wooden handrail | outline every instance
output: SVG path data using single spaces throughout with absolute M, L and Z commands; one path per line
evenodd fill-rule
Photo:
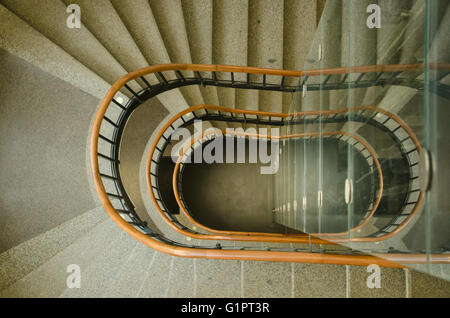
M 193 223 L 201 228 L 217 235 L 194 233 L 186 231 L 173 224 L 160 208 L 153 193 L 150 175 L 151 163 L 156 147 L 165 131 L 177 120 L 181 117 L 187 114 L 198 110 L 205 109 L 215 110 L 221 112 L 229 112 L 237 114 L 256 115 L 260 116 L 286 118 L 296 116 L 301 116 L 330 115 L 367 110 L 384 114 L 397 122 L 407 133 L 420 153 L 421 149 L 420 143 L 415 135 L 409 127 L 397 116 L 383 109 L 372 106 L 361 106 L 336 110 L 299 112 L 286 114 L 269 112 L 243 110 L 210 105 L 198 105 L 193 107 L 186 109 L 172 117 L 161 129 L 156 137 L 151 149 L 147 162 L 147 182 L 150 195 L 153 202 L 157 210 L 166 223 L 179 233 L 185 235 L 198 239 L 206 239 L 229 240 L 281 242 L 289 242 L 290 238 L 292 243 L 300 243 L 325 244 L 355 242 L 375 242 L 383 240 L 393 236 L 403 229 L 412 218 L 418 210 L 423 200 L 423 193 L 420 194 L 418 202 L 410 214 L 403 222 L 403 223 L 390 233 L 379 237 L 350 237 L 342 238 L 342 236 L 346 236 L 365 225 L 373 215 L 381 199 L 381 193 L 378 198 L 374 207 L 367 218 L 362 223 L 346 232 L 336 233 L 311 233 L 312 238 L 309 235 L 265 233 L 234 231 L 226 231 L 209 228 L 195 221 L 181 204 L 177 188 L 175 173 L 178 169 L 178 165 L 175 166 L 173 185 L 175 197 L 184 215 Z M 369 150 L 370 146 L 362 140 L 358 140 Z M 380 175 L 382 175 L 378 160 L 375 160 Z M 370 153 L 372 157 L 377 158 L 373 150 Z M 380 178 L 381 188 L 382 190 L 382 178 Z M 188 149 L 188 146 L 183 152 Z
M 236 132 L 226 132 L 226 130 L 221 130 L 222 133 L 251 137 L 273 139 L 287 139 L 303 137 L 328 136 L 335 135 L 344 135 L 349 136 L 360 142 L 369 152 L 375 163 L 379 176 L 379 193 L 377 199 L 372 208 L 369 214 L 362 223 L 345 233 L 352 232 L 364 226 L 374 214 L 381 200 L 383 189 L 383 180 L 381 166 L 373 149 L 361 138 L 353 134 L 343 131 L 316 133 L 309 133 L 295 134 L 280 136 L 269 136 L 256 134 Z M 213 130 L 207 134 L 203 133 L 202 135 L 191 141 L 191 144 L 187 146 L 181 151 L 174 169 L 173 178 L 173 187 L 175 198 L 182 212 L 186 218 L 196 226 L 212 233 L 231 235 L 241 234 L 246 235 L 244 240 L 249 240 L 250 236 L 273 236 L 271 237 L 284 236 L 291 237 L 294 239 L 300 236 L 297 234 L 284 234 L 284 235 L 272 233 L 249 232 L 231 231 L 218 230 L 206 226 L 200 223 L 192 217 L 183 204 L 180 199 L 178 185 L 177 181 L 179 168 L 182 158 L 185 153 L 192 145 L 205 136 L 214 133 Z M 213 236 L 204 234 L 201 237 L 197 236 L 194 238 L 205 239 L 210 239 L 215 237 Z M 184 231 L 177 227 L 180 233 L 184 235 L 191 236 L 191 232 Z M 321 233 L 310 233 L 311 236 L 318 237 L 322 235 Z M 157 208 L 162 215 L 163 213 L 159 206 Z M 230 240 L 235 240 L 234 236 L 230 236 Z M 338 235 L 341 233 L 329 233 L 334 235 Z M 151 189 L 151 182 L 148 189 Z M 299 235 L 304 238 L 306 235 Z
M 341 264 L 366 266 L 370 264 L 376 264 L 387 267 L 405 267 L 396 262 L 409 263 L 450 263 L 450 256 L 446 255 L 406 254 L 376 254 L 371 256 L 365 255 L 351 255 L 308 253 L 269 251 L 232 250 L 217 249 L 193 248 L 173 245 L 159 241 L 139 231 L 124 220 L 113 206 L 107 194 L 99 171 L 98 152 L 98 142 L 102 120 L 116 93 L 128 82 L 144 75 L 170 70 L 215 71 L 220 69 L 229 72 L 238 67 L 211 65 L 168 64 L 170 65 L 156 65 L 141 69 L 127 74 L 114 83 L 101 102 L 94 118 L 90 136 L 90 157 L 91 171 L 95 187 L 101 202 L 109 216 L 121 229 L 140 242 L 158 251 L 171 255 L 182 257 L 220 259 L 229 259 L 265 261 L 294 262 L 324 264 Z M 302 76 L 303 72 L 298 72 L 239 67 L 242 72 L 269 74 L 284 76 Z

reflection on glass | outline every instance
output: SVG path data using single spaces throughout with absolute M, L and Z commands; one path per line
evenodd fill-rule
M 279 195 L 276 204 L 283 207 L 277 222 L 288 228 L 307 233 L 368 253 L 395 253 L 405 255 L 403 264 L 449 280 L 450 238 L 450 200 L 447 192 L 450 187 L 450 169 L 448 165 L 450 150 L 450 134 L 447 122 L 450 118 L 450 3 L 446 1 L 379 1 L 381 28 L 370 28 L 367 24 L 367 8 L 373 1 L 361 0 L 327 1 L 314 41 L 304 66 L 305 74 L 300 79 L 289 112 L 295 114 L 284 133 L 291 136 L 280 145 L 280 167 L 283 179 L 276 184 Z M 428 192 L 420 186 L 425 174 L 431 174 Z M 423 153 L 429 154 L 431 165 L 421 169 Z

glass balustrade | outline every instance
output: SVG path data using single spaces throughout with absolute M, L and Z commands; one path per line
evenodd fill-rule
M 450 265 L 443 265 L 441 261 L 450 258 L 450 200 L 447 192 L 450 187 L 450 168 L 448 162 L 450 147 L 448 121 L 450 117 L 449 65 L 450 61 L 450 3 L 446 1 L 393 1 L 347 0 L 328 1 L 303 70 L 320 70 L 319 76 L 300 78 L 289 112 L 296 114 L 283 129 L 282 134 L 292 136 L 280 143 L 280 171 L 273 177 L 275 221 L 286 228 L 304 232 L 370 254 L 403 253 L 405 257 L 403 264 L 442 278 L 450 280 Z

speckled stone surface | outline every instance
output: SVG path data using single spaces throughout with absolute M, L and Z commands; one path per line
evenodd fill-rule
M 212 34 L 213 30 L 213 1 L 209 0 L 183 0 L 181 3 L 183 8 L 184 18 L 192 60 L 193 64 L 212 64 L 212 48 L 213 38 Z M 206 104 L 219 105 L 219 102 L 216 87 L 207 86 L 209 87 L 199 87 Z
M 109 83 L 112 84 L 119 78 L 126 74 L 125 70 L 108 51 L 90 32 L 84 25 L 78 29 L 71 29 L 67 27 L 66 23 L 68 15 L 66 12 L 66 7 L 62 1 L 46 0 L 39 1 L 39 10 L 36 10 L 35 3 L 28 1 L 19 1 L 5 0 L 1 2 L 7 7 L 54 43 L 58 45 L 68 53 L 97 74 Z M 133 88 L 138 88 L 138 85 L 132 85 Z
M 243 264 L 243 297 L 249 298 L 256 297 L 277 297 L 287 298 L 292 296 L 292 268 L 290 263 L 266 262 L 255 262 L 245 261 Z
M 411 297 L 416 298 L 450 298 L 450 282 L 415 270 L 410 270 L 411 284 Z
M 345 266 L 339 265 L 311 264 L 302 264 L 293 264 L 294 272 L 294 286 L 293 288 L 294 292 L 293 296 L 297 298 L 326 298 L 330 297 L 335 298 L 346 298 L 346 270 Z
M 68 274 L 66 271 L 68 265 L 73 264 L 79 265 L 82 273 L 91 263 L 99 253 L 101 253 L 110 242 L 122 232 L 112 221 L 108 219 L 95 227 L 91 231 L 57 254 L 47 262 L 42 265 L 24 277 L 1 292 L 0 297 L 57 297 L 67 288 L 66 281 Z
M 192 63 L 192 61 L 187 33 L 185 25 L 182 5 L 180 0 L 176 0 L 158 1 L 150 0 L 149 3 L 170 58 L 173 63 Z M 192 106 L 203 104 L 204 102 L 198 86 L 189 86 L 180 89 L 183 93 L 188 104 Z M 187 71 L 187 74 L 194 74 Z
M 172 62 L 168 53 L 163 39 L 148 1 L 144 0 L 130 1 L 115 0 L 111 2 L 124 24 L 136 43 L 145 58 L 151 65 L 160 64 L 168 64 Z M 184 109 L 188 104 L 182 95 L 179 89 L 172 89 L 159 97 L 167 109 Z M 174 73 L 165 73 L 166 79 L 174 79 L 176 78 Z
M 67 82 L 97 98 L 101 99 L 109 88 L 109 84 L 104 80 L 67 53 L 62 49 L 33 28 L 2 5 L 0 5 L 0 32 L 2 36 L 0 39 L 0 47 L 14 55 L 19 57 L 60 79 Z
M 114 280 L 123 263 L 128 260 L 133 250 L 137 245 L 137 241 L 125 232 L 119 229 L 120 233 L 112 237 L 107 245 L 103 245 L 103 250 L 94 257 L 91 264 L 81 270 L 81 278 L 82 280 L 80 289 L 70 289 L 68 288 L 59 296 L 63 298 L 88 298 L 97 297 L 103 293 L 108 285 Z
M 316 24 L 317 14 L 317 4 L 315 0 L 285 0 L 284 3 L 285 8 L 283 22 L 283 68 L 289 70 L 300 70 L 304 69 L 305 61 L 310 49 L 317 28 Z M 283 112 L 287 113 L 290 109 L 292 100 L 292 93 L 285 93 L 283 96 Z M 288 79 L 286 82 L 287 85 L 297 85 L 298 79 Z
M 349 271 L 350 297 L 355 298 L 402 298 L 406 297 L 406 275 L 404 269 L 388 268 L 381 268 L 381 288 L 369 288 L 367 285 L 367 279 L 373 272 L 367 272 L 367 267 L 363 266 L 350 266 Z
M 304 64 L 301 69 L 306 70 L 337 67 L 341 66 L 340 60 L 341 54 L 341 32 L 342 10 L 342 1 L 332 1 L 327 3 L 320 18 L 320 22 L 314 33 L 313 39 L 308 47 L 308 54 L 303 58 Z M 324 110 L 338 107 L 330 105 L 330 92 L 326 91 L 320 92 L 308 92 L 304 98 L 300 97 L 302 110 Z M 319 47 L 322 46 L 322 60 L 319 60 Z M 333 100 L 332 105 L 336 104 Z M 315 19 L 319 18 L 315 15 Z
M 144 283 L 138 297 L 151 298 L 162 298 L 167 297 L 169 290 L 169 273 L 171 268 L 171 264 L 173 264 L 173 257 L 159 252 L 155 252 L 155 258 L 152 264 L 147 273 L 146 277 L 143 277 Z
M 102 208 L 96 208 L 72 219 L 50 230 L 16 246 L 1 254 L 0 255 L 0 291 L 32 271 L 44 263 L 73 242 L 87 233 L 100 222 L 106 219 L 107 215 Z
M 196 278 L 196 291 L 195 293 L 196 297 L 226 297 L 228 298 L 241 297 L 241 261 L 229 260 L 219 260 L 197 259 L 195 260 Z
M 188 298 L 195 297 L 195 272 L 194 259 L 188 258 L 174 257 L 171 266 L 170 270 L 169 287 L 167 297 L 182 298 Z
M 111 54 L 124 68 L 127 72 L 131 72 L 141 68 L 149 66 L 149 62 L 145 58 L 117 12 L 109 0 L 90 1 L 88 0 L 80 0 L 76 2 L 80 6 L 82 13 L 81 18 L 82 22 Z M 184 103 L 169 92 L 158 96 L 158 97 L 168 110 L 175 105 Z M 155 75 L 147 75 L 146 78 L 151 83 L 155 83 L 159 82 Z M 67 5 L 71 3 L 71 0 L 63 0 Z M 143 82 L 138 79 L 141 86 L 146 86 Z
M 80 7 L 82 12 L 81 17 L 82 22 L 103 45 L 119 62 L 128 72 L 144 67 L 149 66 L 147 62 L 115 10 L 110 1 L 104 0 L 95 1 L 83 0 L 79 0 L 76 2 Z M 63 0 L 67 5 L 73 2 L 69 0 Z
M 213 64 L 238 65 L 247 65 L 248 39 L 248 0 L 215 0 L 213 8 Z M 235 89 L 217 88 L 220 105 L 226 107 L 234 107 L 236 93 Z M 240 76 L 235 79 L 242 79 Z
M 285 8 L 283 22 L 284 22 L 283 43 L 283 68 L 291 70 L 299 70 L 303 69 L 307 55 L 308 55 L 316 30 L 317 5 L 315 0 L 285 0 L 284 3 Z M 290 83 L 294 85 L 297 83 Z
M 132 298 L 137 297 L 143 284 L 143 280 L 146 276 L 154 258 L 155 251 L 147 246 L 138 242 L 128 258 L 127 258 L 118 271 L 111 280 L 109 285 L 104 290 L 102 297 L 112 298 Z
M 249 30 L 248 51 L 248 66 L 266 67 L 279 69 L 283 69 L 283 29 L 284 7 L 284 2 L 279 0 L 274 0 L 270 1 L 249 1 Z M 282 112 L 282 97 L 281 93 L 275 92 L 267 92 L 261 91 L 259 94 L 259 111 L 265 111 Z M 270 76 L 266 78 L 268 83 L 276 83 Z M 277 82 L 280 79 L 276 78 Z
M 0 105 L 0 182 L 0 210 L 3 220 L 0 225 L 0 253 L 37 235 L 45 232 L 79 215 L 96 207 L 89 188 L 86 160 L 85 155 L 91 119 L 99 102 L 96 98 L 27 62 L 0 49 L 0 66 L 2 70 L 0 77 L 0 97 L 2 101 Z

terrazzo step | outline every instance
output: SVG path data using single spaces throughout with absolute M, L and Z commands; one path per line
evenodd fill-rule
M 368 278 L 373 273 L 365 266 L 348 266 L 348 283 L 349 297 L 354 298 L 403 298 L 407 297 L 408 293 L 406 279 L 407 279 L 405 270 L 397 268 L 380 268 L 380 284 L 379 289 L 376 285 L 371 288 L 368 282 L 374 282 Z
M 194 259 L 190 258 L 173 257 L 171 261 L 169 280 L 168 284 L 168 288 L 167 297 L 172 298 L 190 298 L 195 297 L 195 272 Z
M 158 1 L 150 0 L 149 3 L 160 32 L 164 42 L 164 44 L 172 62 L 173 63 L 183 63 L 192 64 L 192 59 L 189 44 L 188 36 L 186 30 L 182 6 L 180 0 L 176 0 Z M 181 87 L 180 89 L 189 105 L 192 106 L 204 104 L 203 97 L 198 86 Z M 193 76 L 193 72 L 185 72 L 189 76 Z
M 156 253 L 154 250 L 140 243 L 138 243 L 112 280 L 110 284 L 105 288 L 102 297 L 109 298 L 134 298 L 138 296 L 141 290 L 143 283 L 143 279 L 148 273 Z
M 235 298 L 242 297 L 241 286 L 241 265 L 242 261 L 236 260 L 222 260 L 200 259 L 194 259 L 195 269 L 195 297 L 228 298 Z
M 122 231 L 114 224 L 112 220 L 109 219 L 99 224 L 86 234 L 30 273 L 0 292 L 0 297 L 57 297 L 67 288 L 66 281 L 69 275 L 66 271 L 69 264 L 77 264 L 81 269 L 81 273 L 83 273 L 83 269 L 87 267 L 97 255 L 102 252 L 111 240 L 112 237 L 117 237 Z
M 173 256 L 172 256 L 158 252 L 154 252 L 154 257 L 147 272 L 146 276 L 142 278 L 143 282 L 138 296 L 140 298 L 163 298 L 168 296 L 169 290 L 169 278 L 170 268 L 173 261 Z
M 119 229 L 120 233 L 110 237 L 110 242 L 106 245 L 102 244 L 103 248 L 101 252 L 99 252 L 89 265 L 81 267 L 81 288 L 67 289 L 59 296 L 62 298 L 88 298 L 97 297 L 103 293 L 109 282 L 115 279 L 117 274 L 123 263 L 129 259 L 132 250 L 137 246 L 138 242 L 124 231 Z M 94 240 L 91 244 L 96 244 Z
M 249 4 L 248 0 L 215 0 L 213 7 L 213 64 L 238 65 L 243 66 L 247 65 L 248 43 L 248 26 Z M 234 108 L 236 104 L 239 107 L 244 107 L 243 102 L 236 99 L 236 90 L 228 88 L 217 88 L 217 92 L 219 100 L 220 106 Z M 236 74 L 235 80 L 244 80 L 246 75 L 240 74 Z M 225 79 L 223 74 L 218 74 L 218 79 Z
M 186 30 L 189 42 L 189 46 L 193 64 L 213 64 L 213 22 L 213 1 L 207 0 L 183 0 L 181 3 L 182 5 Z M 200 88 L 205 104 L 220 105 L 217 93 L 217 88 L 212 86 L 209 86 Z
M 304 70 L 327 68 L 335 68 L 341 66 L 342 26 L 342 1 L 328 1 L 325 6 L 314 36 L 308 53 L 305 59 L 305 62 L 302 68 Z M 319 110 L 336 109 L 340 107 L 338 102 L 339 98 L 337 92 L 320 91 L 322 92 L 312 91 L 308 91 L 305 96 L 300 92 L 296 94 L 300 95 L 296 99 L 297 103 L 301 105 L 301 111 L 315 111 Z M 306 83 L 315 84 L 322 79 L 318 78 L 316 79 L 311 79 Z
M 147 0 L 143 0 L 129 1 L 113 0 L 111 2 L 141 52 L 150 65 L 165 64 L 169 64 L 172 62 L 168 53 L 162 36 L 157 24 L 151 8 Z M 174 89 L 161 95 L 166 95 L 167 101 L 176 105 L 170 105 L 170 111 L 181 110 L 189 106 L 179 89 Z M 171 73 L 167 73 L 166 78 L 170 80 L 176 78 L 175 74 Z M 165 105 L 167 109 L 169 105 Z
M 351 0 L 343 0 L 342 27 L 341 65 L 350 67 L 352 66 L 371 65 L 375 65 L 377 61 L 377 36 L 378 28 L 371 29 L 366 26 L 367 14 L 367 7 L 374 2 L 370 0 L 353 1 Z M 352 107 L 363 104 L 366 89 L 352 89 L 348 94 L 346 107 Z M 349 76 L 349 80 L 356 80 L 357 74 Z
M 39 2 L 39 10 L 25 1 L 2 0 L 1 3 L 21 18 L 51 41 L 60 47 L 110 84 L 112 84 L 119 78 L 125 75 L 127 72 L 108 51 L 92 34 L 87 28 L 83 26 L 77 30 L 68 28 L 66 25 L 67 18 L 66 7 L 63 2 L 52 0 L 44 0 Z M 140 89 L 139 85 L 134 83 L 130 86 L 134 89 Z M 131 93 L 124 90 L 122 92 L 128 95 Z
M 50 230 L 16 246 L 0 254 L 0 290 L 2 290 L 19 280 L 39 267 L 79 238 L 85 235 L 101 222 L 106 221 L 107 215 L 101 206 L 78 216 Z
M 74 86 L 95 97 L 102 99 L 106 91 L 110 88 L 110 84 L 85 66 L 61 48 L 32 27 L 19 17 L 2 5 L 0 5 L 0 32 L 2 36 L 0 39 L 0 47 L 14 55 L 21 58 L 60 79 L 69 83 Z
M 313 41 L 317 28 L 317 20 L 318 16 L 317 7 L 317 1 L 307 0 L 284 0 L 283 35 L 283 69 L 290 70 L 303 70 L 305 65 L 307 56 Z M 283 113 L 293 112 L 295 107 L 299 110 L 301 106 L 301 99 L 299 99 L 299 103 L 295 105 L 292 104 L 293 95 L 286 92 L 283 96 Z M 298 79 L 287 79 L 286 85 L 294 86 L 298 86 Z
M 125 69 L 128 73 L 142 68 L 149 66 L 149 62 L 145 58 L 125 25 L 114 7 L 109 0 L 90 1 L 88 0 L 81 0 L 76 3 L 80 6 L 82 13 L 81 18 L 82 22 Z M 183 104 L 183 100 L 178 99 L 179 96 L 173 95 L 170 93 L 161 94 L 157 97 L 167 109 L 172 110 L 173 108 L 181 110 L 184 108 L 177 108 L 175 105 Z M 159 83 L 158 79 L 153 75 L 147 75 L 146 78 L 151 84 Z M 138 81 L 141 87 L 145 87 L 145 83 L 139 79 Z M 63 0 L 68 5 L 72 2 L 69 0 Z
M 248 65 L 269 68 L 283 69 L 283 34 L 284 0 L 274 0 L 270 1 L 249 1 L 249 34 L 251 34 L 248 41 Z M 247 91 L 238 92 L 238 94 L 247 94 L 248 106 L 252 106 L 256 102 L 260 111 L 265 111 L 282 112 L 282 94 L 278 92 L 259 91 L 254 93 Z M 279 78 L 268 76 L 267 83 L 272 84 L 278 83 Z M 261 75 L 255 75 L 252 77 L 261 79 Z M 258 97 L 252 95 L 258 93 Z

